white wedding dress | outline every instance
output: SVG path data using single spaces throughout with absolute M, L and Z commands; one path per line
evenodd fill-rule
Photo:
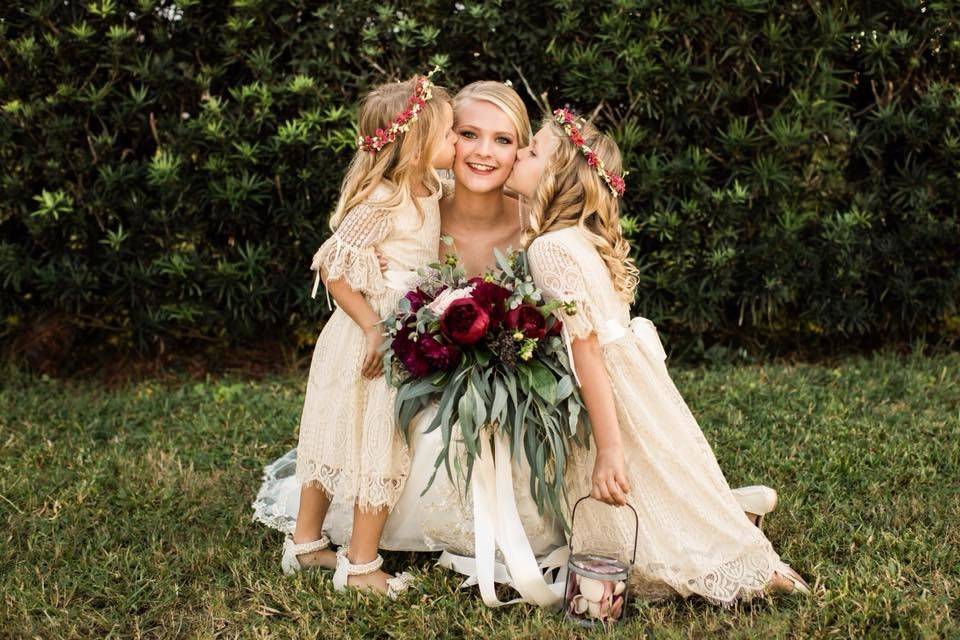
M 446 551 L 449 555 L 474 556 L 474 522 L 471 492 L 449 478 L 445 468 L 441 467 L 427 493 L 421 496 L 434 470 L 435 461 L 441 450 L 442 441 L 439 429 L 429 433 L 423 432 L 436 414 L 436 406 L 432 405 L 416 416 L 411 425 L 411 441 L 412 459 L 411 470 L 400 498 L 390 514 L 381 539 L 381 548 L 393 551 Z M 285 533 L 294 531 L 299 502 L 300 486 L 295 477 L 296 449 L 292 449 L 266 467 L 263 481 L 253 506 L 255 520 Z M 524 458 L 512 463 L 514 494 L 520 519 L 534 555 L 542 558 L 565 543 L 562 529 L 552 517 L 540 515 L 529 491 L 530 470 Z M 335 497 L 324 523 L 324 531 L 337 546 L 348 542 L 352 528 L 353 502 Z

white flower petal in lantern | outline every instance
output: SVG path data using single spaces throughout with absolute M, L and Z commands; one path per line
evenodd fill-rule
M 596 619 L 600 617 L 600 606 L 599 602 L 588 601 L 587 617 Z
M 613 595 L 617 596 L 622 594 L 625 589 L 625 581 L 618 581 L 615 586 L 613 591 Z
M 624 597 L 615 597 L 612 605 L 610 610 L 609 617 L 613 619 L 619 619 L 623 613 L 624 601 Z
M 572 602 L 575 613 L 582 615 L 587 611 L 589 602 L 581 595 L 578 595 L 573 598 Z
M 603 581 L 597 580 L 589 577 L 581 576 L 580 579 L 580 592 L 583 596 L 585 598 L 592 603 L 599 603 L 604 595 L 604 585 Z

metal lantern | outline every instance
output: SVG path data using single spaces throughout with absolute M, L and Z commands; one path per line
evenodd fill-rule
M 580 503 L 592 496 L 581 497 L 575 504 L 571 516 L 570 554 L 564 596 L 564 607 L 566 619 L 574 621 L 582 627 L 594 627 L 597 623 L 611 624 L 621 619 L 626 611 L 627 599 L 626 583 L 630 568 L 635 561 L 639 531 L 639 521 L 637 511 L 627 503 L 635 518 L 635 530 L 633 554 L 629 564 L 606 555 L 595 553 L 573 553 L 573 537 L 576 510 Z

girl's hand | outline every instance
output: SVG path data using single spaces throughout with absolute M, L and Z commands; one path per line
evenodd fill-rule
M 626 496 L 629 492 L 629 487 L 624 470 L 625 466 L 622 448 L 618 446 L 598 450 L 592 475 L 592 486 L 591 497 L 614 506 L 622 506 L 626 504 Z
M 361 374 L 366 378 L 370 379 L 374 379 L 383 374 L 382 356 L 380 348 L 386 338 L 380 334 L 379 326 L 374 326 L 365 329 L 365 356 L 361 370 Z

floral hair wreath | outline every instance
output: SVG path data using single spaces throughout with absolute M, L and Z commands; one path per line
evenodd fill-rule
M 622 197 L 625 190 L 625 182 L 623 176 L 607 171 L 602 161 L 592 149 L 586 145 L 580 131 L 576 125 L 575 116 L 567 108 L 558 108 L 553 113 L 555 119 L 562 127 L 572 142 L 585 156 L 589 165 L 594 168 L 610 189 L 614 197 Z
M 413 95 L 408 99 L 407 108 L 396 116 L 383 128 L 378 128 L 373 136 L 359 136 L 357 142 L 360 149 L 372 153 L 376 153 L 386 145 L 394 141 L 400 134 L 408 131 L 411 123 L 416 121 L 427 100 L 432 99 L 432 89 L 434 85 L 431 81 L 431 76 L 441 69 L 436 65 L 433 70 L 425 76 L 418 77 Z

